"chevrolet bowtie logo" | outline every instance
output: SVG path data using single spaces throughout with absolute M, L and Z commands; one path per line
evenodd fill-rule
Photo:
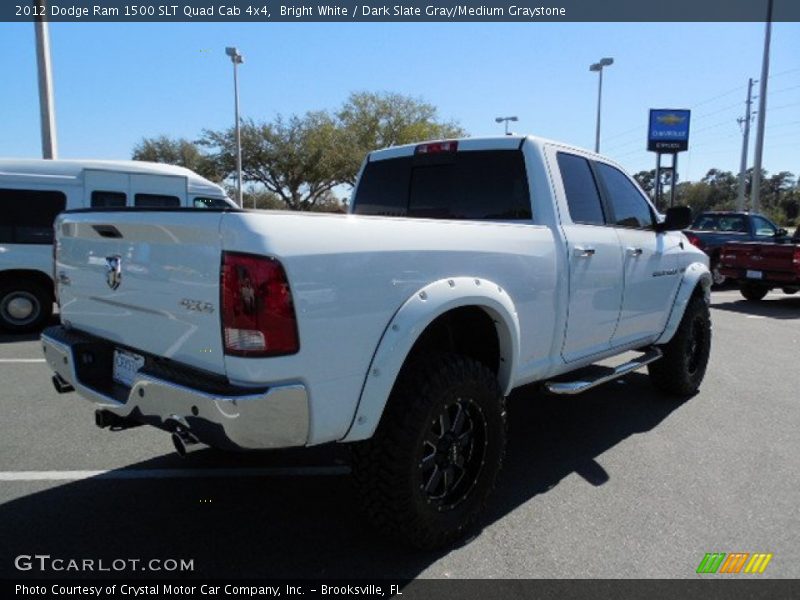
M 686 118 L 672 113 L 671 114 L 663 115 L 656 118 L 657 121 L 666 125 L 676 125 L 686 120 Z

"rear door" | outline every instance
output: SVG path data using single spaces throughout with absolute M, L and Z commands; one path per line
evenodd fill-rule
M 606 225 L 606 210 L 602 203 L 593 168 L 587 158 L 567 152 L 557 151 L 556 156 L 569 215 L 561 215 L 562 228 L 566 237 L 569 269 L 569 292 L 567 324 L 562 351 L 563 357 L 568 363 L 609 349 L 619 316 L 623 289 L 623 257 L 615 228 Z
M 162 211 L 66 213 L 57 222 L 59 237 L 56 270 L 58 274 L 62 321 L 77 329 L 124 345 L 133 350 L 169 358 L 202 369 L 218 373 L 224 373 L 219 315 L 219 290 L 221 249 L 219 231 L 222 213 L 209 211 Z

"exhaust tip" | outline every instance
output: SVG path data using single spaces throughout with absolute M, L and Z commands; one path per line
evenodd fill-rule
M 56 391 L 60 394 L 68 393 L 74 391 L 74 387 L 65 380 L 58 374 L 54 374 L 51 379 L 51 380 Z
M 198 439 L 190 433 L 184 430 L 173 432 L 171 438 L 177 453 L 181 458 L 185 458 L 190 453 L 203 448 Z

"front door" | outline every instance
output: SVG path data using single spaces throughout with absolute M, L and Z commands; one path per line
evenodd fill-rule
M 624 289 L 619 323 L 613 336 L 612 345 L 619 346 L 657 335 L 663 330 L 681 280 L 676 253 L 679 241 L 675 238 L 654 231 L 655 221 L 653 209 L 633 181 L 621 171 L 612 166 L 597 162 L 596 170 L 604 190 L 612 221 L 620 241 L 624 258 Z

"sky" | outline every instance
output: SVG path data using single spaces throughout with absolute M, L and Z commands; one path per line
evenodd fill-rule
M 234 122 L 232 65 L 223 48 L 235 44 L 246 58 L 239 71 L 241 116 L 261 121 L 310 110 L 337 109 L 352 91 L 392 91 L 434 103 L 443 119 L 456 121 L 473 136 L 496 135 L 504 130 L 493 120 L 498 116 L 518 115 L 513 131 L 541 136 L 592 149 L 594 145 L 598 77 L 588 66 L 603 57 L 614 57 L 614 64 L 604 70 L 601 151 L 632 172 L 655 168 L 655 154 L 646 152 L 647 117 L 649 108 L 687 108 L 692 110 L 689 151 L 679 155 L 679 180 L 699 181 L 712 166 L 738 173 L 743 138 L 736 118 L 744 116 L 747 78 L 760 78 L 765 24 L 759 23 L 50 23 L 59 158 L 127 159 L 139 139 L 160 135 L 196 139 L 203 129 L 224 129 Z M 40 157 L 41 151 L 34 27 L 31 23 L 0 23 L 0 157 Z M 763 167 L 771 173 L 787 170 L 800 175 L 800 23 L 774 23 L 773 27 Z M 752 165 L 755 121 L 752 130 L 748 164 Z

